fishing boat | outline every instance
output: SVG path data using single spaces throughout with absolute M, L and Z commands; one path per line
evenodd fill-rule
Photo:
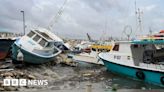
M 159 45 L 163 45 L 164 44 L 164 40 L 158 39 L 157 38 L 154 40 L 142 40 L 126 41 L 122 41 L 114 42 L 114 45 L 111 51 L 110 52 L 102 53 L 101 53 L 98 55 L 100 59 L 104 62 L 104 64 L 108 70 L 114 73 L 127 76 L 131 78 L 143 81 L 148 83 L 157 85 L 164 86 L 164 48 L 159 47 Z
M 25 35 L 18 40 L 16 40 L 12 46 L 12 57 L 13 63 L 15 63 L 21 61 L 26 62 L 24 63 L 38 64 L 47 63 L 45 62 L 53 61 L 55 57 L 56 56 L 61 53 L 61 49 L 60 51 L 57 47 L 54 46 L 54 42 L 56 38 L 56 35 L 55 35 L 50 31 L 46 29 L 42 28 L 35 28 L 37 29 L 33 29 L 26 35 Z
M 0 60 L 4 59 L 9 56 L 10 56 L 10 51 L 11 53 L 10 49 L 11 51 L 11 46 L 14 42 L 16 40 L 15 35 L 16 34 L 9 32 L 5 32 L 7 31 L 3 32 L 1 30 L 0 35 Z
M 104 65 L 102 61 L 99 61 L 98 57 L 97 57 L 100 52 L 107 52 L 111 50 L 112 46 L 111 44 L 109 45 L 95 44 L 92 45 L 87 48 L 82 50 L 82 52 L 78 54 L 72 55 L 73 60 L 74 60 L 80 64 L 80 65 L 89 66 L 91 64 Z

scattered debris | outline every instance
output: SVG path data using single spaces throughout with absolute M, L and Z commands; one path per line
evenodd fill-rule
M 28 78 L 33 80 L 36 79 L 33 75 L 28 75 Z
M 15 69 L 0 69 L 0 72 L 5 71 L 11 71 Z
M 112 87 L 112 91 L 117 91 L 118 89 L 118 84 L 114 84 Z

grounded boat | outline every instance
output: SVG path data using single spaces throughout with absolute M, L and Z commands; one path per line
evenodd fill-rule
M 145 82 L 162 86 L 164 86 L 164 48 L 158 48 L 159 46 L 157 45 L 162 45 L 164 44 L 164 40 L 140 40 L 136 41 L 119 42 L 115 42 L 113 47 L 111 51 L 106 53 L 101 53 L 100 52 L 99 57 L 104 63 L 104 64 L 109 71 L 123 75 L 125 75 L 135 79 L 141 80 Z
M 96 44 L 89 46 L 89 47 L 85 49 L 84 48 L 82 52 L 78 54 L 72 55 L 73 60 L 74 60 L 80 64 L 83 65 L 87 65 L 89 64 L 87 63 L 92 64 L 104 65 L 103 62 L 99 61 L 98 57 L 97 57 L 100 52 L 107 52 L 111 50 L 112 46 L 111 44 L 109 45 L 101 45 Z
M 38 64 L 47 63 L 45 62 L 53 61 L 55 56 L 56 56 L 61 53 L 61 49 L 60 51 L 57 47 L 54 46 L 54 41 L 56 38 L 56 36 L 51 32 L 47 30 L 42 28 L 38 28 L 38 29 L 31 30 L 29 33 L 18 40 L 14 42 L 14 44 L 12 46 L 12 58 L 14 63 L 21 61 L 26 62 L 24 63 Z
M 15 35 L 14 33 L 8 32 L 0 32 L 0 60 L 4 59 L 9 56 L 10 56 L 10 51 L 11 53 L 10 49 L 11 51 L 11 46 L 14 42 L 16 40 Z

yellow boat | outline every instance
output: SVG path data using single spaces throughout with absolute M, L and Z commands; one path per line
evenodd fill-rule
M 94 44 L 96 45 L 92 45 L 89 47 L 95 49 L 99 50 L 103 50 L 110 51 L 112 49 L 112 45 L 98 45 Z

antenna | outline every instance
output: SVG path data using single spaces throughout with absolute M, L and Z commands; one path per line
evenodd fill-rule
M 143 13 L 138 7 L 138 11 L 137 9 L 136 14 L 138 21 L 139 30 L 142 32 L 142 25 L 141 14 L 143 14 Z M 138 27 L 137 26 L 137 28 L 138 28 Z
M 143 13 L 143 11 L 141 11 L 139 7 L 137 10 L 137 7 L 136 0 L 135 1 L 135 9 L 136 23 L 136 30 L 137 32 L 139 27 L 139 31 L 142 32 L 143 30 L 142 21 L 141 17 Z
M 106 40 L 106 36 L 107 36 L 106 32 L 108 28 L 108 21 L 106 17 L 105 18 L 105 22 L 104 20 L 105 24 L 106 25 L 103 25 L 104 28 L 102 30 L 102 35 L 100 36 L 100 40 Z
M 152 32 L 153 32 L 150 26 L 149 29 L 149 35 L 152 36 Z
M 66 6 L 67 0 L 65 0 L 63 4 L 60 8 L 58 12 L 54 17 L 52 21 L 50 21 L 50 23 L 48 27 L 48 30 L 52 30 L 52 26 L 53 27 L 56 22 L 57 24 L 58 19 L 59 19 L 63 12 L 65 7 L 64 8 L 65 4 Z
M 137 8 L 136 1 L 136 0 L 135 1 L 135 13 L 136 21 L 135 19 L 136 23 L 136 30 L 137 28 L 137 10 L 136 6 Z

